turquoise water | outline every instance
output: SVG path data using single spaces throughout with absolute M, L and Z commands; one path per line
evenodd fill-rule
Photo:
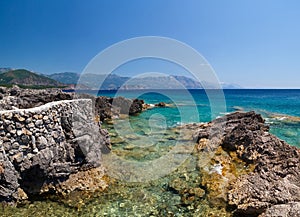
M 239 110 L 249 111 L 253 110 L 263 115 L 269 125 L 273 134 L 293 145 L 300 147 L 300 90 L 277 90 L 238 89 L 234 90 L 224 90 L 225 105 L 222 101 L 222 97 L 219 92 L 207 94 L 204 90 L 156 90 L 150 91 L 146 90 L 108 91 L 102 91 L 97 95 L 114 96 L 123 96 L 129 98 L 136 98 L 143 99 L 146 103 L 153 104 L 164 102 L 170 105 L 166 108 L 156 108 L 145 111 L 141 115 L 130 118 L 136 122 L 145 120 L 145 122 L 154 116 L 161 115 L 168 126 L 171 127 L 181 123 L 200 122 L 207 122 L 218 116 L 222 116 L 228 112 Z M 212 111 L 212 106 L 219 107 L 216 111 Z
M 217 155 L 215 159 L 211 159 L 211 155 L 195 152 L 191 153 L 186 151 L 195 146 L 191 139 L 193 132 L 198 129 L 198 125 L 191 125 L 185 130 L 181 123 L 206 122 L 230 112 L 241 110 L 248 111 L 253 110 L 263 115 L 270 127 L 272 133 L 291 144 L 300 147 L 300 110 L 300 90 L 225 90 L 223 95 L 217 91 L 213 91 L 208 94 L 203 90 L 167 90 L 141 91 L 101 91 L 99 95 L 111 96 L 123 96 L 129 98 L 139 98 L 150 104 L 162 102 L 168 103 L 167 107 L 161 108 L 155 107 L 145 111 L 138 115 L 127 118 L 115 119 L 102 125 L 109 130 L 112 146 L 112 153 L 120 158 L 121 162 L 114 162 L 115 158 L 111 158 L 107 155 L 103 154 L 103 163 L 107 170 L 108 176 L 117 179 L 103 192 L 93 193 L 93 195 L 78 194 L 78 198 L 61 199 L 53 197 L 30 201 L 22 206 L 3 208 L 0 216 L 33 216 L 37 215 L 44 216 L 129 216 L 176 216 L 180 217 L 219 216 L 233 216 L 230 209 L 226 209 L 226 204 L 218 199 L 218 195 L 222 195 L 222 190 L 226 189 L 222 184 L 218 187 L 219 176 L 210 175 L 214 170 L 206 166 L 206 162 L 216 163 L 216 159 L 220 160 L 221 155 Z M 238 161 L 234 164 L 239 165 L 233 170 L 237 173 L 245 171 L 245 165 Z M 179 163 L 175 165 L 169 163 L 169 153 L 175 153 L 174 157 Z M 152 167 L 138 167 L 161 159 L 161 163 Z M 216 192 L 207 190 L 204 183 L 212 184 Z M 142 178 L 148 181 L 135 182 L 136 178 Z M 127 162 L 134 162 L 136 167 L 131 167 Z M 169 171 L 167 170 L 170 165 L 176 170 Z M 122 176 L 116 176 L 120 171 Z M 89 92 L 96 95 L 97 92 Z M 178 152 L 170 152 L 175 149 Z M 180 162 L 181 156 L 184 160 Z M 196 190 L 200 194 L 195 194 Z

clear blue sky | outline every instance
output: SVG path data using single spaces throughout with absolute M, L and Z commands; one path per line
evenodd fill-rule
M 300 88 L 300 1 L 296 0 L 188 0 L 184 1 L 174 0 L 86 0 L 0 0 L 0 67 L 26 68 L 37 72 L 50 73 L 68 71 L 81 72 L 91 58 L 108 46 L 125 39 L 133 37 L 152 35 L 170 37 L 186 43 L 198 50 L 212 65 L 221 81 L 237 83 L 245 87 L 257 87 Z

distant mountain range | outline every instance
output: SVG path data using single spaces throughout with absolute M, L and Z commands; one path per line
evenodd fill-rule
M 65 84 L 77 84 L 80 78 L 80 85 L 82 88 L 95 89 L 99 89 L 99 81 L 104 80 L 102 84 L 101 89 L 115 90 L 118 89 L 181 89 L 185 88 L 190 89 L 203 89 L 201 83 L 191 78 L 184 76 L 178 76 L 174 75 L 164 76 L 160 75 L 144 77 L 133 77 L 135 78 L 120 76 L 115 74 L 103 75 L 105 74 L 85 74 L 80 77 L 80 73 L 66 72 L 62 73 L 56 73 L 48 76 L 51 78 Z M 243 87 L 238 85 L 229 83 L 221 83 L 222 88 L 227 89 L 238 89 Z M 206 87 L 211 88 L 217 88 L 216 85 L 203 81 Z M 106 76 L 105 81 L 104 79 L 105 75 Z
M 81 76 L 79 73 L 69 72 L 57 73 L 49 75 L 39 74 L 22 69 L 13 70 L 9 68 L 0 68 L 0 85 L 7 85 L 16 84 L 26 86 L 52 86 L 56 87 L 67 86 L 72 87 L 79 83 L 81 89 L 99 89 L 99 81 L 104 80 L 101 86 L 101 89 L 109 90 L 126 89 L 199 89 L 203 88 L 200 82 L 188 77 L 184 76 L 167 75 L 167 76 L 160 75 L 133 77 L 135 78 L 121 76 L 114 74 L 105 75 L 93 74 L 85 74 Z M 222 87 L 226 89 L 231 89 L 242 88 L 238 85 L 225 83 L 221 83 Z M 205 84 L 205 87 L 216 88 L 216 86 L 202 80 L 202 84 Z

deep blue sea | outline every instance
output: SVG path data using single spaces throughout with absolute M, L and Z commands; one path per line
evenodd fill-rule
M 211 90 L 207 92 L 204 90 L 133 90 L 111 91 L 101 91 L 97 94 L 111 97 L 118 96 L 123 96 L 129 98 L 137 98 L 142 99 L 149 104 L 155 104 L 161 102 L 167 103 L 169 107 L 163 108 L 154 108 L 146 111 L 137 116 L 131 118 L 133 122 L 138 121 L 144 121 L 147 126 L 147 120 L 157 121 L 157 124 L 165 124 L 170 127 L 183 123 L 200 122 L 207 122 L 219 116 L 238 110 L 249 111 L 253 110 L 260 114 L 266 119 L 266 123 L 270 125 L 271 131 L 275 135 L 293 145 L 300 147 L 300 90 L 290 89 L 230 89 L 221 91 Z

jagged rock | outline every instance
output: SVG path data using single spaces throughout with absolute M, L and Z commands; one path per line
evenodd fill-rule
M 232 155 L 234 152 L 241 161 L 246 165 L 253 165 L 254 169 L 237 177 L 232 179 L 230 183 L 226 184 L 225 191 L 228 199 L 224 198 L 233 209 L 236 216 L 257 216 L 261 214 L 263 216 L 272 216 L 270 211 L 283 210 L 292 210 L 291 205 L 297 203 L 296 208 L 300 200 L 300 149 L 289 145 L 285 142 L 272 135 L 268 132 L 269 128 L 264 122 L 263 118 L 259 115 L 252 112 L 243 113 L 237 112 L 212 121 L 206 128 L 199 129 L 195 137 L 199 143 L 199 150 L 208 150 L 214 153 L 219 147 L 228 152 L 232 159 Z M 227 165 L 232 163 L 223 162 L 223 168 Z M 215 154 L 211 157 L 216 160 Z M 224 171 L 222 168 L 222 177 Z M 203 143 L 204 139 L 207 142 Z
M 63 92 L 59 89 L 44 89 L 40 90 L 28 89 L 21 89 L 15 85 L 14 87 L 9 89 L 1 88 L 0 93 L 3 92 L 0 98 L 0 110 L 4 110 L 21 109 L 31 108 L 43 105 L 50 102 L 64 100 L 70 100 L 74 98 L 84 98 L 91 99 L 95 107 L 95 112 L 99 117 L 101 121 L 114 118 L 119 116 L 120 114 L 133 115 L 140 113 L 143 109 L 145 104 L 143 100 L 137 99 L 127 99 L 123 97 L 110 98 L 102 96 L 96 97 L 90 95 L 84 94 L 78 94 Z
M 74 176 L 79 182 L 89 178 L 90 177 L 82 177 L 89 174 L 99 174 L 99 170 L 103 171 L 101 164 L 102 159 L 101 154 L 110 151 L 110 139 L 107 130 L 101 128 L 100 122 L 96 125 L 92 110 L 95 110 L 102 120 L 109 119 L 124 113 L 132 115 L 141 111 L 143 107 L 144 101 L 136 99 L 131 100 L 120 97 L 116 99 L 116 105 L 113 104 L 114 98 L 98 97 L 80 95 L 78 100 L 71 100 L 75 94 L 63 93 L 59 90 L 54 89 L 38 90 L 24 90 L 17 87 L 9 89 L 0 89 L 4 96 L 0 103 L 0 108 L 7 111 L 1 111 L 0 118 L 0 138 L 2 142 L 1 146 L 0 161 L 0 201 L 11 202 L 27 198 L 30 199 L 32 195 L 44 193 L 48 189 L 58 192 L 64 191 L 63 188 L 70 189 L 81 189 L 80 187 L 72 186 L 75 182 L 68 179 Z M 95 189 L 88 184 L 94 182 L 93 185 L 98 186 L 106 181 L 101 181 L 100 177 L 87 183 L 85 189 Z M 13 111 L 8 111 L 12 109 L 18 109 Z M 19 109 L 29 109 L 27 110 L 17 110 Z M 89 100 L 81 98 L 89 98 Z
M 133 100 L 122 97 L 110 98 L 101 96 L 96 98 L 95 103 L 95 109 L 96 113 L 100 118 L 101 122 L 107 119 L 111 119 L 115 117 L 117 117 L 121 114 L 130 115 L 134 115 L 140 113 L 143 109 L 144 102 L 143 100 L 135 99 Z
M 143 107 L 144 101 L 139 99 L 134 99 L 132 102 L 132 103 L 129 110 L 129 115 L 132 115 L 140 113 L 143 109 Z
M 295 203 L 291 203 L 275 205 L 267 209 L 263 214 L 259 215 L 259 217 L 296 217 L 300 216 L 300 202 L 293 202 Z
M 3 134 L 0 135 L 1 146 L 0 147 L 0 201 L 9 202 L 13 202 L 45 192 L 45 186 L 52 185 L 51 189 L 55 189 L 63 181 L 67 181 L 72 174 L 76 174 L 80 171 L 88 171 L 95 168 L 101 167 L 101 151 L 103 146 L 109 146 L 108 132 L 104 130 L 100 130 L 98 126 L 94 121 L 91 110 L 92 106 L 91 100 L 83 99 L 78 100 L 62 101 L 49 103 L 42 106 L 26 110 L 1 111 L 0 116 L 0 121 L 3 125 Z M 82 172 L 75 176 L 80 180 L 80 174 L 90 174 L 87 172 Z M 28 127 L 31 123 L 35 123 L 36 127 Z M 72 185 L 67 188 L 73 189 Z M 20 128 L 18 131 L 14 128 Z M 88 177 L 82 177 L 83 180 Z
M 4 201 L 11 202 L 15 201 L 19 199 L 18 192 L 19 185 L 18 180 L 19 176 L 13 165 L 9 160 L 4 154 L 3 155 L 4 151 L 0 146 L 0 201 Z
M 166 103 L 162 102 L 160 102 L 154 105 L 157 107 L 166 107 Z
M 50 102 L 64 100 L 69 100 L 73 98 L 73 94 L 71 93 L 65 93 L 58 89 L 43 89 L 39 90 L 31 89 L 22 89 L 17 86 L 14 86 L 14 87 L 7 89 L 2 88 L 0 91 L 1 92 L 3 97 L 0 101 L 0 110 L 9 110 L 17 108 L 22 109 L 31 108 L 43 105 Z

